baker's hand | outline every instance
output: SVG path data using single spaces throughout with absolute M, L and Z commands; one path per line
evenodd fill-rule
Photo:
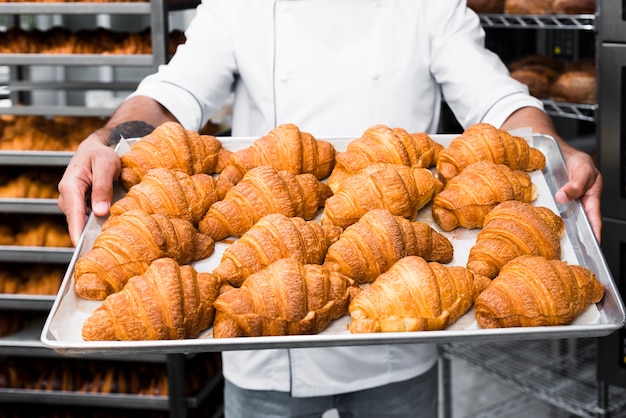
M 115 150 L 105 144 L 97 132 L 86 138 L 79 146 L 69 163 L 61 180 L 58 185 L 59 194 L 58 207 L 65 214 L 72 243 L 76 246 L 86 222 L 88 211 L 87 200 L 91 201 L 91 210 L 95 215 L 104 216 L 108 214 L 111 204 L 113 192 L 113 180 L 118 177 L 121 171 L 120 159 Z
M 557 203 L 564 204 L 572 200 L 580 198 L 597 240 L 601 241 L 602 220 L 600 207 L 601 205 L 601 196 L 603 185 L 602 175 L 596 167 L 591 157 L 585 152 L 569 150 L 565 155 L 567 171 L 569 181 L 555 193 L 555 199 Z

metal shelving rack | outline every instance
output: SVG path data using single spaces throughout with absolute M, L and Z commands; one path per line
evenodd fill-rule
M 607 395 L 611 398 L 610 407 L 603 400 L 605 395 L 596 380 L 596 360 L 597 342 L 594 338 L 582 339 L 484 342 L 474 343 L 452 343 L 442 345 L 442 362 L 444 374 L 449 376 L 450 361 L 458 362 L 470 369 L 494 379 L 529 396 L 513 397 L 485 416 L 496 417 L 527 416 L 533 405 L 539 399 L 561 410 L 576 416 L 593 418 L 610 416 L 615 417 L 626 416 L 626 390 L 622 388 L 612 387 Z M 444 398 L 449 400 L 453 396 L 450 385 L 444 385 Z M 511 415 L 512 410 L 525 411 L 522 415 Z M 448 402 L 446 416 L 451 418 L 452 412 Z
M 597 344 L 596 339 L 584 339 L 458 343 L 441 344 L 443 380 L 444 418 L 451 418 L 453 414 L 451 400 L 453 396 L 450 380 L 450 362 L 457 362 L 476 372 L 490 377 L 519 391 L 521 396 L 515 396 L 478 416 L 485 417 L 534 416 L 532 410 L 538 399 L 544 401 L 570 416 L 591 417 L 615 417 L 626 416 L 626 390 L 612 387 L 608 390 L 596 381 L 596 358 Z M 533 15 L 479 14 L 482 27 L 539 30 L 557 30 L 596 31 L 597 16 L 593 14 L 579 15 Z M 558 102 L 551 100 L 542 100 L 547 113 L 554 116 L 592 122 L 596 122 L 597 104 L 590 105 Z
M 524 29 L 533 30 L 564 30 L 585 31 L 596 32 L 596 14 L 572 15 L 521 15 L 499 14 L 480 14 L 479 17 L 483 27 L 488 28 Z M 579 120 L 591 122 L 595 122 L 598 104 L 585 104 L 567 103 L 544 99 L 543 102 L 547 113 L 552 116 Z
M 101 14 L 146 15 L 150 16 L 152 39 L 152 54 L 134 55 L 66 54 L 0 54 L 0 65 L 9 67 L 14 75 L 17 68 L 32 66 L 104 66 L 147 67 L 155 69 L 169 60 L 169 30 L 168 19 L 170 11 L 190 9 L 198 5 L 198 1 L 178 0 L 150 0 L 150 2 L 92 3 L 31 2 L 0 3 L 0 15 L 72 15 Z M 90 394 L 56 391 L 37 391 L 0 388 L 0 402 L 18 402 L 63 405 L 106 407 L 168 411 L 170 416 L 180 418 L 186 416 L 188 410 L 197 408 L 222 382 L 221 372 L 212 379 L 195 396 L 184 396 L 185 366 L 190 355 L 176 353 L 163 355 L 143 355 L 139 357 L 87 356 L 91 360 L 104 361 L 111 360 L 161 362 L 165 364 L 168 376 L 169 396 L 144 396 L 124 394 Z M 0 338 L 0 355 L 24 357 L 59 358 L 63 357 L 43 345 L 39 340 L 43 322 L 36 322 L 20 332 Z M 9 97 L 17 98 L 19 93 L 45 89 L 62 91 L 94 89 L 109 90 L 132 90 L 136 84 L 125 82 L 103 83 L 95 82 L 44 82 L 19 79 L 10 79 L 7 88 Z M 9 246 L 0 246 L 0 262 L 51 263 L 69 264 L 74 249 Z M 89 108 L 82 106 L 23 104 L 0 108 L 0 113 L 9 115 L 76 116 L 110 116 L 114 110 L 109 108 Z M 67 165 L 73 152 L 23 151 L 0 151 L 0 165 L 63 167 Z M 0 199 L 0 213 L 60 214 L 55 199 L 6 199 Z M 14 309 L 48 312 L 54 301 L 54 296 L 0 295 L 0 309 Z

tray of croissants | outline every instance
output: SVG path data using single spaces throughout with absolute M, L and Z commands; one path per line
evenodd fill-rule
M 558 143 L 550 136 L 532 134 L 523 130 L 509 132 L 485 123 L 474 124 L 458 134 L 435 135 L 376 124 L 355 138 L 320 138 L 287 122 L 256 138 L 216 137 L 190 131 L 170 121 L 142 138 L 123 139 L 118 147 L 122 168 L 109 216 L 89 218 L 41 334 L 42 343 L 62 353 L 131 352 L 189 352 L 451 341 L 605 336 L 624 325 L 624 305 L 580 202 L 558 205 L 552 196 L 568 178 Z

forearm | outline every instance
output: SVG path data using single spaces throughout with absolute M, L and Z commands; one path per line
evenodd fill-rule
M 520 128 L 526 128 L 530 127 L 534 133 L 539 133 L 549 135 L 555 138 L 559 144 L 565 156 L 566 156 L 578 151 L 562 139 L 559 135 L 550 117 L 541 110 L 533 107 L 526 107 L 518 110 L 509 116 L 502 126 L 502 128 L 508 131 Z
M 122 137 L 128 138 L 145 136 L 156 127 L 168 121 L 177 121 L 170 112 L 157 102 L 150 98 L 141 96 L 136 96 L 125 101 L 119 107 L 103 127 L 91 135 L 104 144 L 112 146 L 116 145 Z

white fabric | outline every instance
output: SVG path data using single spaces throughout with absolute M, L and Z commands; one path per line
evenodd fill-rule
M 370 126 L 379 123 L 414 131 L 436 132 L 442 94 L 463 127 L 483 121 L 500 126 L 513 111 L 524 106 L 541 107 L 541 102 L 529 96 L 526 87 L 510 78 L 505 67 L 496 56 L 483 48 L 484 34 L 476 15 L 459 0 L 204 0 L 186 33 L 187 41 L 168 64 L 142 82 L 135 94 L 153 97 L 164 105 L 188 129 L 200 129 L 235 91 L 232 132 L 234 136 L 261 136 L 278 124 L 290 122 L 318 137 L 357 136 Z M 347 392 L 407 379 L 426 371 L 436 360 L 436 346 L 429 344 L 224 352 L 224 376 L 242 388 L 290 391 L 293 396 L 313 396 Z

